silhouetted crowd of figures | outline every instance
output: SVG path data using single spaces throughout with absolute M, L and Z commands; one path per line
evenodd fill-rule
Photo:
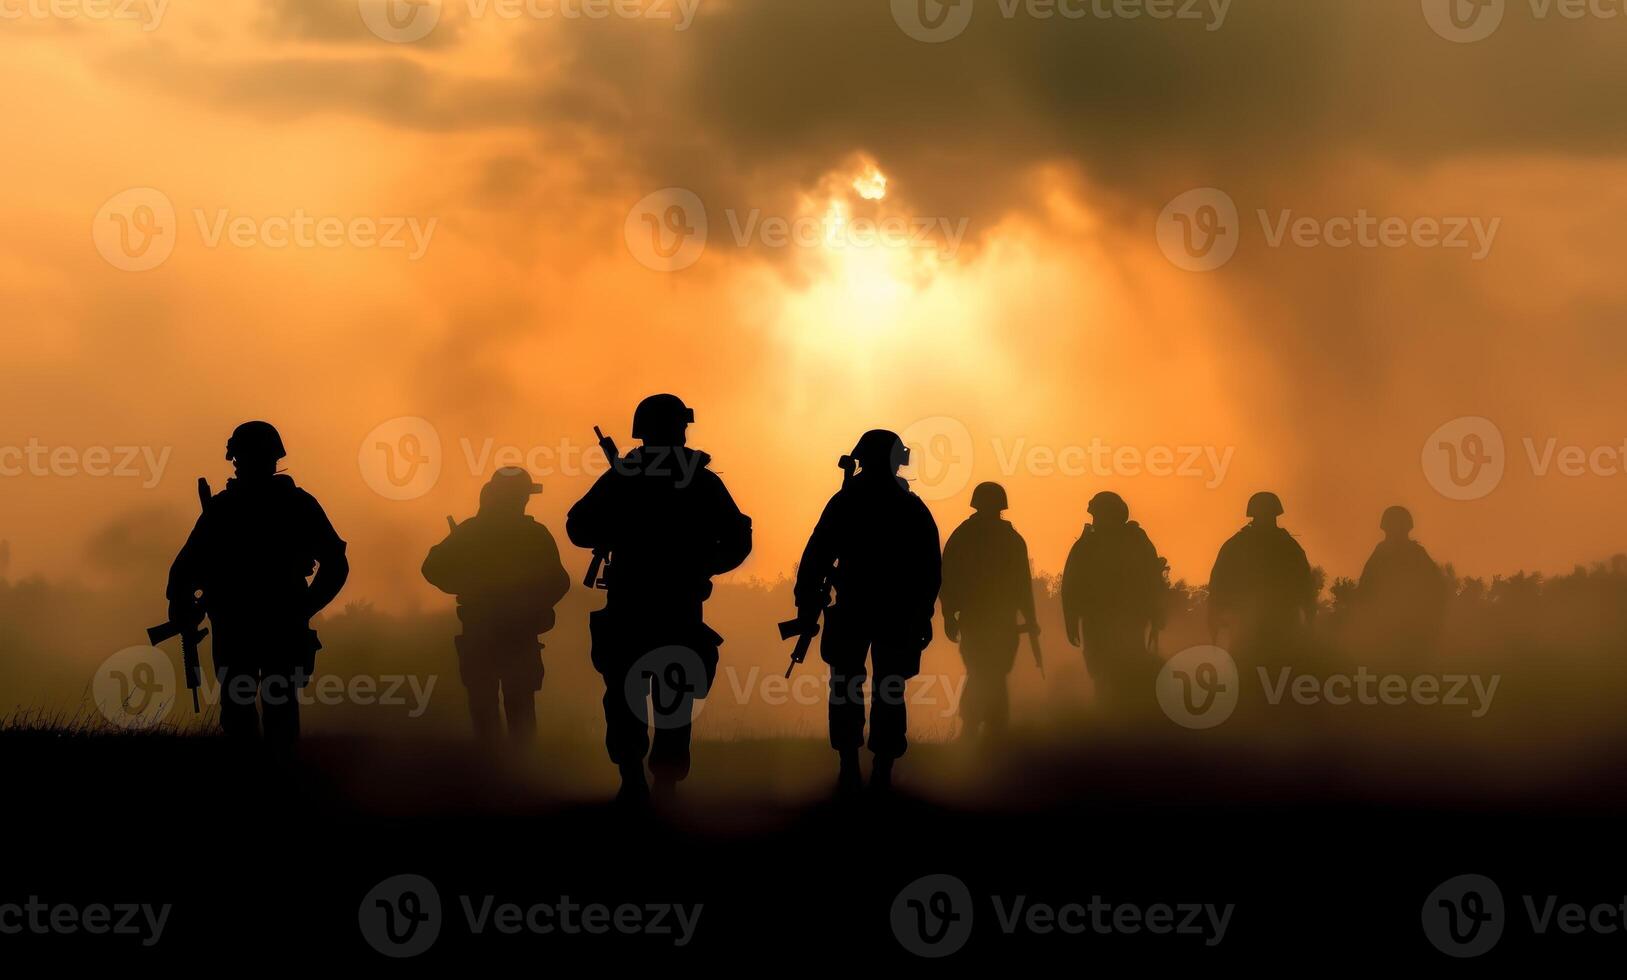
M 1008 680 L 1025 637 L 1038 670 L 1045 670 L 1026 542 L 1003 515 L 1010 505 L 1004 487 L 984 482 L 971 493 L 972 515 L 943 542 L 930 511 L 899 475 L 910 453 L 896 433 L 874 429 L 838 462 L 844 476 L 809 537 L 795 580 L 796 614 L 780 631 L 798 640 L 792 669 L 816 639 L 829 672 L 829 734 L 839 760 L 838 791 L 848 795 L 861 789 L 860 749 L 873 753 L 870 786 L 883 791 L 907 746 L 906 683 L 917 674 L 940 614 L 946 638 L 958 644 L 968 674 L 961 711 L 966 732 L 995 737 L 1009 725 Z M 752 550 L 752 527 L 703 453 L 686 445 L 694 412 L 674 395 L 655 395 L 638 404 L 631 431 L 639 446 L 624 454 L 601 437 L 610 466 L 567 514 L 569 542 L 594 554 L 586 586 L 606 591 L 605 606 L 590 614 L 591 660 L 604 680 L 605 747 L 622 776 L 621 800 L 640 802 L 654 795 L 669 796 L 689 772 L 692 706 L 713 686 L 723 639 L 702 617 L 714 577 L 739 567 Z M 336 597 L 349 574 L 345 544 L 313 497 L 276 469 L 286 450 L 274 426 L 251 421 L 234 430 L 225 448 L 236 474 L 217 495 L 200 482 L 203 511 L 171 569 L 167 592 L 171 629 L 187 638 L 193 659 L 205 616 L 213 632 L 212 658 L 221 693 L 220 723 L 227 736 L 287 745 L 299 737 L 297 689 L 309 682 L 320 643 L 309 621 Z M 527 741 L 536 730 L 535 698 L 544 678 L 541 637 L 555 626 L 555 607 L 572 587 L 553 534 L 525 512 L 540 486 L 522 469 L 499 469 L 481 491 L 479 510 L 430 551 L 421 570 L 431 585 L 457 598 L 459 668 L 476 734 Z M 1081 649 L 1100 702 L 1109 707 L 1147 698 L 1163 660 L 1158 648 L 1170 589 L 1167 563 L 1120 495 L 1104 491 L 1088 502 L 1090 521 L 1069 553 L 1059 588 L 1068 643 Z M 1302 643 L 1318 610 L 1321 583 L 1296 540 L 1278 523 L 1285 510 L 1275 493 L 1258 493 L 1247 504 L 1248 524 L 1222 546 L 1208 584 L 1208 630 L 1242 663 L 1282 662 Z M 1408 511 L 1395 506 L 1382 516 L 1383 538 L 1363 571 L 1357 593 L 1371 623 L 1395 649 L 1429 650 L 1439 637 L 1449 588 L 1448 578 L 1415 540 Z

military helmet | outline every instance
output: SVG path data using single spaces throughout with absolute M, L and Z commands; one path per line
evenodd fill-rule
M 542 486 L 533 480 L 525 470 L 515 467 L 504 467 L 497 470 L 489 480 L 485 490 L 494 494 L 521 496 L 537 495 L 543 492 Z
M 1385 510 L 1381 519 L 1380 528 L 1386 532 L 1410 532 L 1414 527 L 1414 520 L 1408 509 L 1401 506 L 1392 506 Z
M 1274 492 L 1259 492 L 1250 498 L 1247 508 L 1247 516 L 1251 518 L 1273 518 L 1281 516 L 1284 512 L 1284 508 L 1280 499 Z
M 1098 522 L 1107 524 L 1128 522 L 1130 513 L 1127 503 L 1117 493 L 1105 491 L 1093 496 L 1087 507 L 1087 512 Z
M 974 490 L 971 499 L 971 507 L 977 511 L 993 511 L 997 513 L 1009 509 L 1009 503 L 1006 491 L 1000 484 L 992 482 L 980 483 Z
M 910 452 L 897 434 L 890 431 L 877 429 L 866 432 L 860 437 L 851 454 L 842 460 L 844 468 L 849 461 L 855 461 L 862 467 L 884 468 L 894 471 L 910 463 Z
M 269 459 L 274 462 L 286 458 L 286 452 L 278 431 L 270 423 L 262 421 L 251 421 L 238 425 L 227 441 L 225 459 L 233 461 L 240 459 Z
M 641 441 L 662 440 L 682 432 L 683 427 L 694 422 L 694 412 L 677 396 L 670 394 L 658 394 L 647 397 L 638 404 L 633 417 L 632 437 Z

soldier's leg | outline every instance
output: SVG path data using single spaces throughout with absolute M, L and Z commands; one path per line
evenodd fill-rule
M 864 743 L 865 714 L 864 689 L 866 678 L 866 657 L 870 644 L 869 632 L 833 608 L 827 615 L 827 622 L 821 638 L 821 656 L 830 669 L 830 683 L 828 711 L 830 745 L 841 754 L 855 753 Z
M 655 729 L 650 758 L 650 767 L 658 788 L 668 787 L 686 778 L 690 772 L 691 760 L 692 721 L 696 700 L 705 698 L 710 690 L 718 666 L 718 645 L 713 639 L 717 635 L 697 622 L 679 644 L 666 647 L 673 657 L 655 663 L 651 687 L 652 723 Z
M 981 727 L 987 734 L 994 734 L 1004 719 L 1005 674 L 1009 672 L 1012 655 L 1006 649 L 1009 630 L 1003 631 L 980 628 L 975 624 L 963 624 L 961 650 L 967 673 L 962 698 L 963 716 L 967 721 L 967 732 Z
M 610 671 L 603 675 L 606 686 L 603 702 L 606 724 L 606 747 L 612 762 L 625 770 L 641 767 L 649 749 L 649 732 L 647 722 L 630 702 L 648 690 L 648 680 L 630 676 L 631 664 L 627 664 L 619 671 Z
M 536 693 L 527 682 L 505 679 L 502 683 L 502 696 L 509 737 L 515 743 L 526 743 L 534 740 L 536 729 Z
M 1009 726 L 1009 673 L 992 670 L 985 679 L 985 710 L 986 734 L 992 738 L 996 738 L 1004 734 Z
M 544 674 L 540 644 L 528 641 L 517 643 L 510 659 L 505 662 L 501 683 L 503 703 L 510 739 L 518 744 L 534 740 L 536 729 L 536 697 L 541 688 Z
M 260 689 L 264 730 L 267 743 L 288 748 L 297 742 L 299 734 L 299 688 L 292 668 L 263 671 Z
M 980 679 L 976 642 L 963 632 L 959 646 L 965 669 L 965 674 L 959 707 L 959 714 L 962 724 L 962 736 L 974 736 L 983 723 L 985 714 L 983 708 L 983 685 Z
M 917 673 L 919 668 L 919 652 L 893 642 L 879 642 L 872 647 L 873 680 L 871 693 L 870 732 L 868 746 L 879 761 L 900 758 L 907 751 L 907 681 Z
M 499 682 L 495 676 L 473 674 L 465 671 L 465 687 L 472 728 L 477 739 L 483 742 L 495 741 L 501 735 L 501 720 L 498 713 Z
M 1092 682 L 1093 696 L 1093 706 L 1098 712 L 1110 709 L 1117 693 L 1116 682 L 1112 668 L 1113 653 L 1110 638 L 1099 627 L 1087 631 L 1082 637 L 1082 644 L 1087 670 Z
M 501 720 L 498 714 L 499 680 L 490 660 L 490 652 L 485 645 L 465 634 L 455 638 L 460 677 L 465 689 L 472 729 L 477 740 L 490 743 L 501 736 Z
M 651 771 L 658 782 L 676 783 L 687 778 L 691 766 L 692 704 L 686 704 L 669 713 L 657 716 L 649 762 Z
M 997 736 L 1004 734 L 1009 726 L 1010 706 L 1009 679 L 1016 662 L 1021 636 L 1016 632 L 1002 630 L 996 640 L 995 655 L 992 659 L 989 691 L 990 733 Z
M 260 733 L 260 720 L 257 706 L 259 690 L 259 674 L 257 670 L 234 666 L 217 667 L 217 677 L 220 687 L 220 723 L 224 733 L 233 739 L 257 740 Z
M 643 760 L 649 749 L 648 726 L 640 712 L 643 699 L 648 690 L 648 679 L 632 675 L 638 655 L 631 652 L 633 640 L 623 622 L 625 614 L 615 615 L 607 607 L 590 614 L 591 661 L 606 684 L 602 702 L 606 726 L 605 745 L 610 759 L 622 770 L 624 785 L 636 774 L 639 784 L 643 783 Z

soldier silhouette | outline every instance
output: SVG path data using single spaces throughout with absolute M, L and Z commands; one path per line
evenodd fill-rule
M 957 643 L 968 674 L 961 704 L 963 735 L 1001 736 L 1007 730 L 1009 715 L 1008 677 L 1014 665 L 1021 632 L 1038 637 L 1031 573 L 1026 543 L 1013 526 L 1000 515 L 1010 507 L 1005 489 L 997 483 L 983 483 L 975 488 L 970 501 L 975 513 L 952 532 L 943 548 L 941 601 L 946 639 Z M 1036 638 L 1034 651 L 1043 671 Z
M 1303 548 L 1277 523 L 1285 508 L 1276 494 L 1262 491 L 1251 498 L 1246 509 L 1250 522 L 1222 546 L 1211 574 L 1208 599 L 1209 626 L 1216 643 L 1227 633 L 1234 655 L 1261 663 L 1282 663 L 1292 659 L 1299 649 L 1317 612 L 1317 584 Z
M 259 738 L 263 719 L 265 741 L 286 746 L 297 740 L 299 729 L 298 691 L 309 681 L 320 644 L 308 621 L 335 599 L 349 575 L 346 547 L 315 498 L 275 468 L 286 455 L 280 435 L 272 425 L 258 421 L 241 424 L 227 441 L 226 458 L 234 464 L 235 474 L 220 493 L 211 497 L 170 570 L 167 592 L 171 622 L 195 628 L 207 614 L 214 634 L 212 655 L 221 690 L 220 721 L 226 735 L 246 739 Z
M 941 580 L 939 531 L 928 509 L 897 474 L 910 455 L 898 436 L 890 431 L 874 430 L 863 434 L 850 456 L 842 457 L 843 485 L 826 506 L 802 555 L 795 590 L 799 619 L 810 623 L 826 612 L 820 654 L 831 670 L 829 706 L 830 743 L 840 758 L 839 790 L 846 794 L 860 787 L 859 749 L 865 745 L 865 686 L 867 654 L 872 668 L 869 748 L 875 757 L 871 785 L 878 790 L 890 789 L 893 764 L 907 750 L 906 682 L 919 673 L 921 655 L 932 639 L 932 620 Z M 836 602 L 827 608 L 833 588 Z
M 658 795 L 668 797 L 689 772 L 692 700 L 705 697 L 715 677 L 722 638 L 703 622 L 703 604 L 712 592 L 711 578 L 740 566 L 752 550 L 751 520 L 739 510 L 719 476 L 709 469 L 710 456 L 687 447 L 687 428 L 695 413 L 674 395 L 647 397 L 635 410 L 632 433 L 643 444 L 617 460 L 567 515 L 567 533 L 573 544 L 609 556 L 603 586 L 609 591 L 605 608 L 590 614 L 593 664 L 605 680 L 606 746 L 622 775 L 621 800 L 638 803 L 649 796 L 643 766 L 647 754 Z M 652 719 L 642 713 L 646 694 L 656 708 Z
M 1164 625 L 1167 564 L 1139 524 L 1130 520 L 1129 506 L 1117 493 L 1101 492 L 1090 501 L 1086 510 L 1092 518 L 1071 550 L 1065 565 L 1061 591 L 1065 626 L 1070 644 L 1081 648 L 1100 703 L 1110 711 L 1132 711 L 1150 703 L 1159 662 L 1156 652 L 1157 635 Z
M 519 744 L 531 740 L 536 728 L 535 698 L 544 677 L 540 636 L 555 626 L 554 608 L 569 590 L 570 583 L 551 532 L 525 512 L 530 497 L 543 491 L 525 471 L 515 468 L 500 468 L 481 491 L 477 516 L 453 527 L 448 537 L 430 551 L 422 566 L 423 575 L 435 588 L 458 597 L 458 616 L 464 630 L 456 641 L 460 676 L 468 693 L 470 714 L 477 737 L 488 742 L 500 738 L 499 694 L 510 737 Z
M 1374 638 L 1385 649 L 1412 656 L 1427 655 L 1439 641 L 1448 593 L 1444 574 L 1421 544 L 1410 537 L 1415 524 L 1408 509 L 1395 505 L 1384 512 L 1379 526 L 1385 535 L 1364 567 L 1356 595 L 1362 619 Z

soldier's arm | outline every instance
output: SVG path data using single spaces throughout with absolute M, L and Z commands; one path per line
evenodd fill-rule
M 1421 561 L 1431 573 L 1429 580 L 1429 593 L 1428 597 L 1432 602 L 1444 603 L 1448 595 L 1450 588 L 1444 568 L 1433 560 L 1426 550 L 1419 546 L 1419 553 Z
M 617 478 L 615 471 L 611 470 L 601 475 L 591 488 L 567 513 L 566 533 L 569 540 L 577 547 L 594 550 L 610 547 L 615 530 L 613 525 L 615 509 L 612 505 L 613 480 Z
M 750 518 L 742 513 L 720 478 L 714 474 L 711 481 L 715 488 L 712 506 L 714 512 L 715 548 L 710 575 L 723 574 L 740 566 L 750 554 L 753 546 L 752 522 Z
M 1212 570 L 1207 588 L 1206 608 L 1208 623 L 1212 636 L 1216 635 L 1224 616 L 1229 610 L 1230 551 L 1232 544 L 1229 540 L 1221 549 Z
M 822 607 L 828 600 L 829 592 L 826 577 L 837 560 L 835 528 L 841 504 L 841 495 L 837 494 L 828 502 L 811 535 L 799 563 L 794 594 L 799 611 L 804 612 Z
M 460 594 L 463 590 L 457 575 L 457 531 L 453 531 L 441 542 L 430 549 L 421 567 L 422 574 L 428 582 L 442 592 L 453 595 Z
M 172 563 L 166 587 L 166 593 L 172 621 L 194 625 L 201 620 L 202 614 L 196 601 L 197 592 L 203 588 L 201 561 L 204 517 L 200 515 L 182 548 Z
M 950 534 L 943 550 L 942 561 L 942 581 L 939 594 L 939 604 L 946 622 L 951 621 L 962 611 L 965 602 L 962 585 L 964 577 L 963 563 L 969 559 L 961 553 L 964 541 L 962 528 L 958 528 Z
M 1164 576 L 1169 562 L 1158 554 L 1156 547 L 1143 530 L 1141 537 L 1142 551 L 1145 570 L 1145 587 L 1147 592 L 1148 610 L 1153 628 L 1160 630 L 1165 626 L 1166 614 L 1166 602 L 1168 587 Z
M 569 591 L 571 586 L 571 578 L 563 566 L 556 541 L 550 531 L 546 527 L 539 524 L 537 563 L 541 570 L 541 599 L 550 608 L 557 605 Z
M 1020 535 L 1016 535 L 1017 545 L 1017 566 L 1015 570 L 1018 576 L 1016 585 L 1019 607 L 1028 625 L 1038 631 L 1032 572 L 1026 542 Z
M 1319 595 L 1313 571 L 1307 556 L 1302 547 L 1295 542 L 1297 562 L 1304 586 L 1302 602 L 1303 618 L 1308 625 L 1316 616 L 1319 610 Z
M 1357 582 L 1356 599 L 1360 601 L 1363 591 L 1369 588 L 1374 581 L 1374 575 L 1378 564 L 1379 554 L 1376 549 L 1364 565 L 1362 572 Z
M 1064 623 L 1070 643 L 1079 645 L 1079 628 L 1083 618 L 1084 597 L 1081 593 L 1083 581 L 1083 564 L 1085 556 L 1084 540 L 1083 535 L 1073 546 L 1065 563 L 1061 586 L 1061 595 Z
M 309 614 L 313 616 L 329 605 L 337 596 L 347 581 L 350 569 L 346 551 L 346 543 L 338 534 L 315 498 L 307 494 L 307 517 L 312 556 L 317 563 L 317 569 L 307 594 Z
M 919 517 L 918 564 L 921 571 L 919 613 L 930 628 L 933 613 L 942 584 L 942 557 L 940 532 L 926 504 L 915 497 Z

